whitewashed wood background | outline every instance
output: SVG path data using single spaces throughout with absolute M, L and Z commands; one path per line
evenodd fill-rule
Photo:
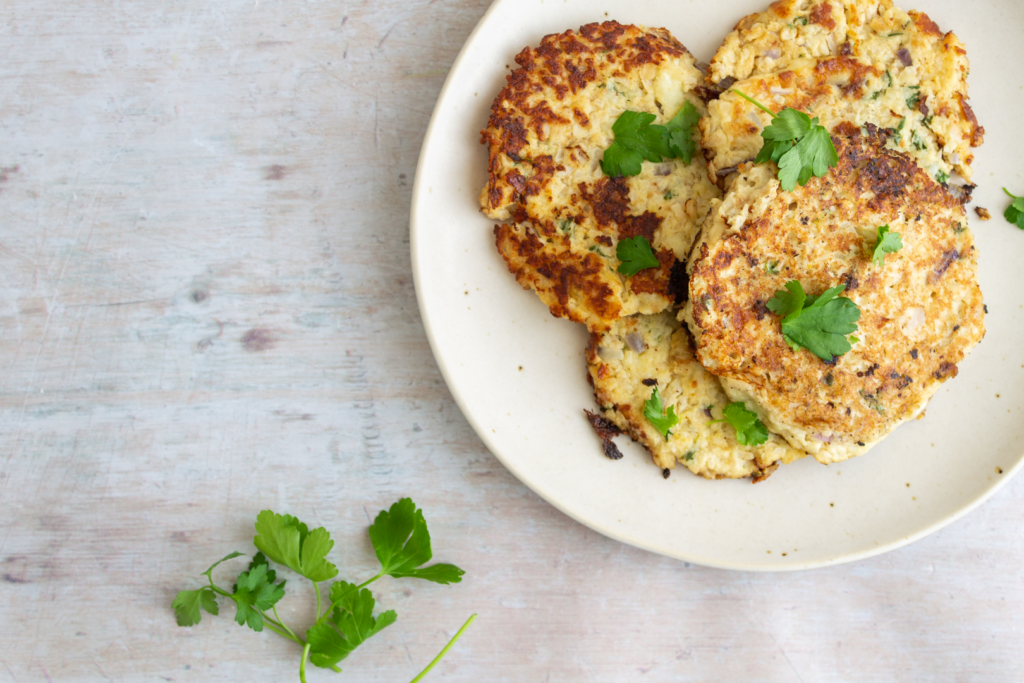
M 177 590 L 200 586 L 199 572 L 230 550 L 251 551 L 252 521 L 260 508 L 288 511 L 334 532 L 341 575 L 358 581 L 375 573 L 365 527 L 377 510 L 408 494 L 427 511 L 437 557 L 468 570 L 458 587 L 389 580 L 378 583 L 379 608 L 398 610 L 399 620 L 346 661 L 343 675 L 314 669 L 309 681 L 404 681 L 415 676 L 471 612 L 481 617 L 428 681 L 1008 681 L 1024 679 L 1024 482 L 1018 478 L 972 515 L 910 547 L 852 565 L 788 575 L 733 573 L 687 565 L 609 541 L 556 512 L 506 472 L 469 429 L 440 377 L 419 321 L 409 262 L 408 214 L 415 163 L 431 110 L 450 64 L 487 5 L 486 0 L 401 0 L 306 2 L 156 0 L 71 2 L 9 0 L 0 7 L 0 515 L 0 681 L 297 681 L 298 648 L 268 632 L 258 636 L 233 624 L 229 608 L 192 629 L 177 628 L 169 604 Z M 311 595 L 297 580 L 281 616 L 298 627 L 308 622 Z

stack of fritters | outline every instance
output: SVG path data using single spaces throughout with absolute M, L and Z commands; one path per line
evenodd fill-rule
M 904 13 L 886 0 L 778 0 L 763 13 L 744 18 L 715 54 L 705 78 L 687 51 L 666 32 L 607 22 L 544 38 L 540 47 L 524 50 L 495 105 L 482 141 L 489 146 L 489 181 L 480 198 L 485 214 L 507 222 L 495 227 L 497 247 L 520 284 L 536 291 L 554 315 L 585 324 L 592 334 L 587 351 L 589 376 L 604 418 L 646 446 L 659 467 L 670 470 L 677 462 L 707 478 L 752 477 L 756 480 L 809 453 L 825 464 L 861 454 L 904 421 L 920 414 L 940 383 L 957 373 L 957 365 L 984 334 L 983 303 L 976 279 L 977 257 L 962 204 L 970 197 L 972 151 L 984 137 L 966 98 L 967 57 L 961 43 L 920 12 Z M 787 344 L 767 303 L 789 280 L 799 280 L 811 296 L 841 284 L 862 313 L 853 350 L 828 362 Z M 704 158 L 647 163 L 638 177 L 608 179 L 601 170 L 600 159 L 613 140 L 612 125 L 625 110 L 650 112 L 661 124 L 674 116 L 687 100 L 698 108 Z M 831 134 L 841 160 L 829 173 L 789 192 L 781 190 L 774 162 L 753 166 L 770 116 L 736 94 L 737 89 L 777 112 L 788 106 L 816 116 Z M 661 265 L 628 278 L 617 272 L 617 242 L 638 234 L 649 239 Z M 732 426 L 719 421 L 726 405 L 741 400 L 771 431 L 760 446 L 741 445 Z M 666 438 L 644 417 L 644 405 L 655 390 L 680 419 Z M 872 257 L 879 225 L 902 236 L 903 248 L 879 262 Z

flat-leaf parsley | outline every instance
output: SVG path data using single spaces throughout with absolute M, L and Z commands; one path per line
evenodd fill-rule
M 641 270 L 660 267 L 660 263 L 653 251 L 650 243 L 644 236 L 636 236 L 632 238 L 627 238 L 619 241 L 616 248 L 616 256 L 621 262 L 617 271 L 631 277 Z
M 1008 222 L 1015 225 L 1024 231 L 1024 197 L 1018 197 L 1012 194 L 1004 187 L 1004 191 L 1013 200 L 1004 212 L 1004 216 Z
M 836 357 L 844 354 L 852 348 L 846 336 L 858 330 L 856 323 L 861 314 L 859 307 L 850 299 L 838 296 L 845 288 L 845 284 L 832 288 L 817 297 L 806 295 L 799 281 L 791 280 L 785 284 L 786 290 L 778 291 L 767 303 L 768 309 L 782 317 L 782 332 L 787 343 L 795 350 L 805 348 L 826 362 L 832 362 Z
M 887 253 L 894 253 L 904 247 L 902 242 L 900 233 L 896 232 L 890 232 L 889 225 L 884 225 L 877 228 L 876 246 L 875 246 L 872 259 L 875 265 L 880 267 L 884 265 L 884 258 Z
M 755 446 L 765 443 L 768 439 L 769 434 L 763 423 L 758 419 L 756 414 L 746 408 L 743 402 L 739 401 L 728 404 L 723 411 L 723 419 L 712 421 L 710 424 L 726 422 L 735 429 L 737 442 L 745 446 Z
M 602 170 L 608 177 L 635 176 L 641 172 L 643 160 L 659 162 L 666 158 L 678 158 L 689 164 L 696 149 L 696 143 L 693 137 L 694 127 L 700 119 L 700 113 L 688 100 L 677 114 L 664 126 L 652 123 L 657 118 L 653 113 L 626 111 L 621 114 L 613 125 L 614 141 L 605 151 L 601 163 Z
M 812 175 L 822 177 L 838 164 L 838 155 L 828 131 L 819 124 L 819 119 L 788 107 L 783 109 L 777 114 L 744 93 L 734 90 L 739 95 L 772 116 L 771 124 L 765 127 L 761 133 L 764 143 L 754 163 L 775 162 L 779 168 L 778 179 L 783 190 L 792 191 L 797 184 L 804 186 Z
M 645 417 L 667 441 L 671 435 L 671 428 L 675 426 L 679 420 L 672 406 L 666 407 L 664 406 L 657 386 L 655 386 L 651 396 L 644 404 L 644 413 Z
M 441 584 L 459 583 L 464 572 L 450 563 L 424 566 L 432 557 L 430 538 L 423 515 L 410 498 L 404 498 L 393 504 L 389 510 L 380 512 L 369 530 L 370 539 L 382 568 L 373 578 L 358 585 L 343 581 L 334 581 L 329 590 L 330 604 L 323 610 L 319 583 L 337 577 L 338 569 L 325 558 L 335 544 L 323 527 L 311 530 L 295 517 L 266 510 L 257 515 L 255 544 L 259 550 L 246 571 L 239 574 L 231 593 L 214 583 L 211 573 L 219 564 L 243 555 L 237 551 L 227 555 L 204 572 L 210 584 L 196 590 L 179 592 L 172 603 L 179 627 L 200 624 L 203 610 L 216 616 L 219 612 L 216 596 L 229 598 L 236 603 L 236 621 L 258 632 L 266 628 L 303 647 L 298 678 L 305 683 L 306 659 L 316 666 L 340 671 L 337 665 L 364 641 L 395 622 L 397 617 L 393 610 L 387 610 L 374 617 L 375 598 L 367 586 L 383 576 L 418 578 Z M 269 560 L 285 566 L 313 582 L 317 605 L 316 620 L 302 639 L 280 619 L 275 605 L 285 596 L 285 580 L 275 584 L 277 571 L 270 567 Z M 474 613 L 439 654 L 412 682 L 417 683 L 435 666 L 475 619 Z

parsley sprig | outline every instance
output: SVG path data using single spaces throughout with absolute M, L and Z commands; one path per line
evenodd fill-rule
M 700 118 L 700 112 L 688 100 L 677 114 L 664 126 L 653 124 L 656 116 L 647 112 L 624 111 L 613 125 L 614 140 L 605 152 L 601 162 L 602 171 L 609 177 L 634 176 L 641 172 L 643 160 L 660 162 L 665 158 L 679 158 L 685 163 L 690 163 L 696 150 L 696 143 L 693 137 L 693 130 Z
M 779 290 L 767 303 L 769 310 L 783 317 L 781 326 L 784 339 L 794 351 L 804 347 L 827 363 L 849 351 L 852 347 L 846 336 L 856 331 L 861 312 L 858 306 L 850 299 L 838 296 L 845 288 L 844 284 L 827 290 L 819 296 L 807 296 L 799 280 L 791 280 L 785 284 L 786 290 Z
M 875 265 L 880 267 L 884 265 L 884 258 L 887 253 L 895 253 L 904 247 L 901 238 L 901 234 L 897 232 L 890 232 L 890 227 L 887 225 L 877 227 L 876 245 L 874 249 L 872 259 Z
M 779 166 L 778 178 L 783 190 L 791 191 L 798 185 L 804 186 L 812 176 L 824 177 L 829 169 L 838 165 L 838 154 L 827 130 L 819 124 L 819 119 L 788 107 L 783 109 L 777 114 L 739 90 L 733 91 L 772 116 L 771 124 L 762 129 L 763 146 L 755 159 L 755 163 L 775 162 Z
M 632 238 L 627 238 L 619 241 L 616 248 L 616 256 L 621 262 L 617 271 L 631 277 L 641 270 L 660 267 L 660 262 L 653 252 L 650 242 L 644 236 L 636 236 Z
M 1012 224 L 1014 224 L 1020 229 L 1024 230 L 1024 197 L 1018 197 L 1010 193 L 1004 186 L 1003 191 L 1013 200 L 1004 213 L 1005 219 Z
M 297 518 L 264 510 L 256 517 L 254 545 L 259 549 L 246 570 L 239 575 L 230 593 L 213 582 L 212 572 L 219 564 L 244 555 L 233 551 L 203 572 L 210 585 L 179 592 L 172 603 L 179 627 L 200 624 L 203 611 L 216 616 L 219 612 L 217 597 L 229 598 L 236 604 L 236 622 L 260 633 L 265 627 L 303 647 L 298 677 L 304 683 L 307 658 L 315 666 L 341 671 L 337 665 L 362 643 L 396 621 L 398 615 L 391 609 L 374 616 L 375 600 L 367 586 L 382 577 L 417 578 L 441 584 L 459 583 L 464 572 L 454 565 L 442 563 L 424 566 L 432 557 L 430 537 L 422 511 L 408 498 L 403 498 L 378 515 L 369 529 L 369 537 L 382 568 L 375 576 L 358 585 L 339 580 L 332 583 L 329 589 L 330 604 L 324 610 L 319 584 L 338 576 L 338 568 L 326 559 L 335 544 L 323 527 L 311 530 Z M 285 595 L 285 581 L 276 584 L 276 571 L 270 567 L 270 561 L 284 566 L 313 582 L 317 605 L 317 619 L 301 639 L 278 615 L 276 605 Z M 412 682 L 417 683 L 434 667 L 477 617 L 474 613 L 441 652 Z
M 726 422 L 735 429 L 737 442 L 745 446 L 756 446 L 765 443 L 768 439 L 769 434 L 765 426 L 757 417 L 756 413 L 747 409 L 742 401 L 738 401 L 728 404 L 723 410 L 723 419 L 714 420 L 708 424 L 722 423 Z
M 644 402 L 644 416 L 667 441 L 671 436 L 671 428 L 675 426 L 679 421 L 673 406 L 665 407 L 662 401 L 658 387 L 655 386 L 650 398 Z

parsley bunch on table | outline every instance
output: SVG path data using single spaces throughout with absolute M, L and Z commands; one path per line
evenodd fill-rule
M 454 565 L 441 563 L 425 566 L 432 558 L 430 537 L 422 511 L 407 497 L 393 504 L 389 510 L 380 512 L 369 529 L 369 537 L 382 568 L 375 576 L 358 585 L 344 581 L 334 581 L 329 588 L 329 603 L 324 610 L 319 583 L 336 578 L 339 571 L 326 557 L 335 544 L 323 527 L 312 529 L 294 517 L 263 510 L 256 519 L 254 544 L 258 550 L 246 570 L 240 574 L 230 592 L 213 583 L 212 572 L 219 564 L 244 555 L 233 551 L 203 572 L 209 585 L 179 592 L 172 603 L 179 627 L 200 624 L 203 611 L 216 616 L 219 612 L 217 597 L 228 598 L 236 604 L 236 622 L 258 632 L 266 628 L 304 647 L 298 677 L 304 683 L 307 659 L 316 666 L 341 672 L 337 665 L 362 643 L 396 621 L 398 615 L 391 609 L 374 616 L 375 600 L 367 586 L 382 577 L 417 578 L 441 584 L 459 583 L 464 572 Z M 317 604 L 317 619 L 301 639 L 279 616 L 275 605 L 284 597 L 286 581 L 277 582 L 276 570 L 270 567 L 270 561 L 288 568 L 313 583 Z M 461 636 L 477 616 L 473 614 L 440 653 L 412 682 L 417 683 L 433 668 Z
M 650 113 L 631 111 L 624 111 L 613 125 L 614 140 L 605 152 L 601 162 L 602 171 L 609 177 L 636 176 L 641 172 L 643 161 L 661 162 L 665 158 L 679 158 L 685 163 L 690 163 L 697 147 L 693 137 L 693 130 L 701 115 L 691 102 L 687 101 L 677 114 L 665 126 L 653 124 L 656 116 Z
M 775 162 L 779 167 L 778 178 L 783 191 L 792 191 L 798 184 L 802 186 L 808 182 L 811 176 L 824 177 L 829 169 L 838 165 L 838 154 L 827 130 L 819 124 L 819 119 L 791 108 L 784 108 L 777 114 L 744 93 L 734 90 L 737 94 L 772 116 L 771 124 L 762 130 L 763 145 L 754 163 Z
M 777 292 L 767 303 L 768 309 L 782 317 L 782 332 L 785 340 L 793 350 L 805 348 L 826 362 L 830 362 L 849 351 L 853 347 L 846 336 L 858 330 L 856 323 L 861 314 L 859 307 L 851 299 L 838 296 L 845 288 L 844 284 L 827 290 L 818 297 L 807 295 L 799 281 L 791 280 L 785 284 L 786 289 Z

